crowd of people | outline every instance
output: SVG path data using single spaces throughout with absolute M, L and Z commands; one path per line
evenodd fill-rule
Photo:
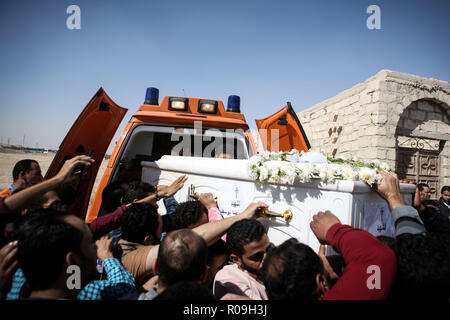
M 430 187 L 422 184 L 417 186 L 412 206 L 406 205 L 400 193 L 399 180 L 395 174 L 382 172 L 383 180 L 373 188 L 388 203 L 395 226 L 395 237 L 376 237 L 364 230 L 343 224 L 333 213 L 333 208 L 314 214 L 309 226 L 321 245 L 318 253 L 293 237 L 276 247 L 269 239 L 266 227 L 257 219 L 268 206 L 265 202 L 252 202 L 242 213 L 223 219 L 212 193 L 200 194 L 198 200 L 178 203 L 173 196 L 183 187 L 187 177 L 182 175 L 170 185 L 153 185 L 140 181 L 116 181 L 104 188 L 102 195 L 102 214 L 89 224 L 71 212 L 77 200 L 76 185 L 81 173 L 80 167 L 89 167 L 93 161 L 89 156 L 77 156 L 66 161 L 58 173 L 52 178 L 44 180 L 38 163 L 32 160 L 20 160 L 13 169 L 13 183 L 0 193 L 0 299 L 13 300 L 48 300 L 63 299 L 96 300 L 320 300 L 450 299 L 450 186 L 443 186 L 439 201 L 429 200 Z M 162 198 L 167 214 L 159 215 L 157 203 Z M 326 256 L 325 245 L 332 246 L 336 254 Z

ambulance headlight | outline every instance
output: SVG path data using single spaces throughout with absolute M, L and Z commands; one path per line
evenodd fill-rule
M 201 113 L 216 114 L 217 112 L 217 107 L 218 105 L 217 101 L 207 100 L 199 100 L 198 105 L 198 112 Z
M 183 111 L 187 111 L 188 107 L 188 98 L 182 98 L 170 97 L 169 100 L 169 104 L 168 109 L 170 110 Z

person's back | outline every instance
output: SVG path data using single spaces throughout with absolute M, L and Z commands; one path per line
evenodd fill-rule
M 171 286 L 165 290 L 160 294 L 153 299 L 156 301 L 174 301 L 191 301 L 194 299 L 197 301 L 214 301 L 216 300 L 212 293 L 209 289 L 195 281 L 183 281 L 175 284 Z

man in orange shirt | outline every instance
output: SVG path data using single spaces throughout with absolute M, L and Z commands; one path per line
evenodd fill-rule
M 0 198 L 4 198 L 10 196 L 16 189 L 21 188 L 29 184 L 34 184 L 43 181 L 43 178 L 40 167 L 37 161 L 29 159 L 24 159 L 16 163 L 13 169 L 13 183 L 6 188 L 0 192 Z

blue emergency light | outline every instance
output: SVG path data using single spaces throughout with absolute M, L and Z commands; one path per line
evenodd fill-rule
M 230 112 L 240 113 L 240 97 L 235 95 L 230 95 L 228 98 L 227 110 L 225 111 Z
M 144 104 L 149 105 L 159 105 L 159 101 L 158 103 L 159 97 L 159 91 L 158 89 L 153 87 L 148 87 L 150 88 L 147 88 L 145 100 Z

